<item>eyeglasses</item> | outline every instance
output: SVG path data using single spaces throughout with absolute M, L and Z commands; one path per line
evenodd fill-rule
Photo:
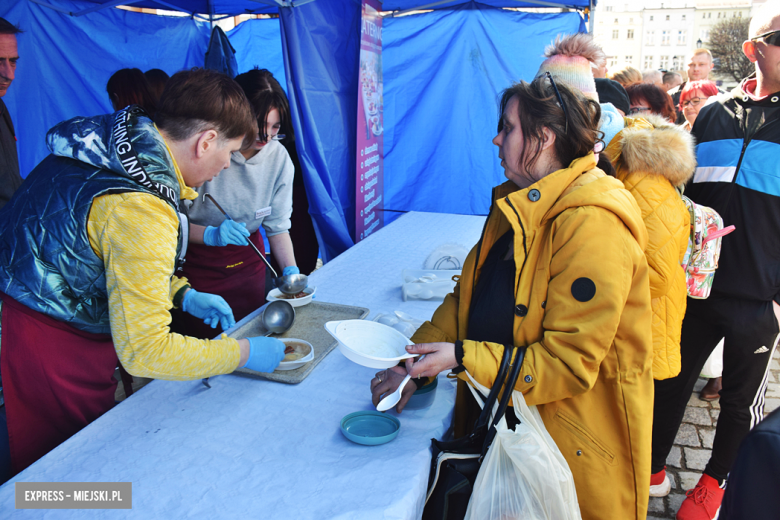
M 680 104 L 684 108 L 690 105 L 694 107 L 698 106 L 701 102 L 705 100 L 705 98 L 694 97 Z
M 763 39 L 766 44 L 776 46 L 780 46 L 780 30 L 775 30 L 773 31 L 767 32 L 750 39 L 752 41 Z
M 563 111 L 565 120 L 565 133 L 568 134 L 568 116 L 567 109 L 562 97 L 552 76 L 549 71 L 545 73 L 548 79 L 549 79 L 554 90 L 560 105 Z
M 630 115 L 643 112 L 648 112 L 652 110 L 650 107 L 645 107 L 640 106 L 636 107 L 631 107 L 629 111 L 629 115 Z

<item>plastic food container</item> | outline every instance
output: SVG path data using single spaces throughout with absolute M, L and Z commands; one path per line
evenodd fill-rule
M 377 322 L 361 320 L 328 321 L 324 327 L 339 343 L 338 347 L 344 356 L 357 364 L 371 368 L 382 369 L 390 368 L 397 365 L 401 361 L 415 356 L 406 352 L 405 347 L 413 343 L 408 338 L 394 328 Z
M 284 371 L 296 369 L 313 360 L 314 356 L 313 346 L 308 342 L 303 340 L 292 338 L 278 338 L 286 345 L 291 345 L 297 350 L 293 354 L 299 355 L 303 356 L 298 359 L 287 361 L 282 360 L 276 369 L 276 371 Z
M 372 446 L 386 443 L 392 440 L 397 436 L 400 429 L 400 421 L 394 417 L 377 411 L 362 411 L 349 414 L 341 420 L 341 430 L 344 436 L 351 441 L 359 444 Z
M 438 376 L 430 383 L 418 389 L 412 396 L 407 403 L 404 409 L 409 409 L 413 410 L 426 408 L 432 405 L 435 398 L 436 391 L 438 384 Z
M 267 301 L 273 301 L 280 300 L 288 302 L 294 307 L 299 307 L 310 303 L 317 288 L 310 286 L 303 290 L 308 295 L 300 298 L 286 298 L 284 294 L 277 288 L 270 291 L 267 296 Z
M 444 299 L 445 296 L 453 291 L 456 284 L 452 279 L 453 275 L 460 275 L 461 271 L 457 270 L 407 270 L 402 271 L 404 282 L 402 285 L 402 293 L 403 301 L 414 300 Z

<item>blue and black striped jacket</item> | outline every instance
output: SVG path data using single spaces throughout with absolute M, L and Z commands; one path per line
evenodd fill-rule
M 723 217 L 724 225 L 735 225 L 737 230 L 723 239 L 719 268 L 714 280 L 713 293 L 736 298 L 765 301 L 774 300 L 780 303 L 780 91 L 758 101 L 751 99 L 742 88 L 748 79 L 730 93 L 724 94 L 702 109 L 696 120 L 692 131 L 697 143 L 697 169 L 685 192 L 693 201 L 713 208 Z

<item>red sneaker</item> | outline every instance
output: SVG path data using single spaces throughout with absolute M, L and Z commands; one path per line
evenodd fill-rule
M 650 497 L 663 497 L 668 495 L 671 489 L 671 483 L 667 475 L 666 475 L 665 467 L 660 471 L 651 475 L 650 490 Z
M 676 516 L 676 520 L 714 520 L 718 515 L 725 490 L 721 488 L 716 480 L 708 475 L 703 474 L 695 488 L 686 492 L 687 497 L 683 502 Z

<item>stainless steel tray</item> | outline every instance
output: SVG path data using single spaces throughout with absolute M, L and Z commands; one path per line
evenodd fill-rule
M 330 321 L 366 318 L 369 312 L 367 308 L 315 301 L 295 309 L 296 314 L 294 324 L 286 333 L 272 336 L 280 338 L 295 338 L 305 340 L 312 344 L 314 351 L 314 359 L 298 369 L 268 373 L 257 372 L 249 369 L 238 369 L 233 373 L 253 377 L 257 377 L 290 384 L 297 384 L 304 380 L 327 354 L 331 352 L 338 344 L 324 328 L 324 324 Z M 261 336 L 267 333 L 260 320 L 260 315 L 265 305 L 240 321 L 227 336 L 237 339 L 255 336 Z

